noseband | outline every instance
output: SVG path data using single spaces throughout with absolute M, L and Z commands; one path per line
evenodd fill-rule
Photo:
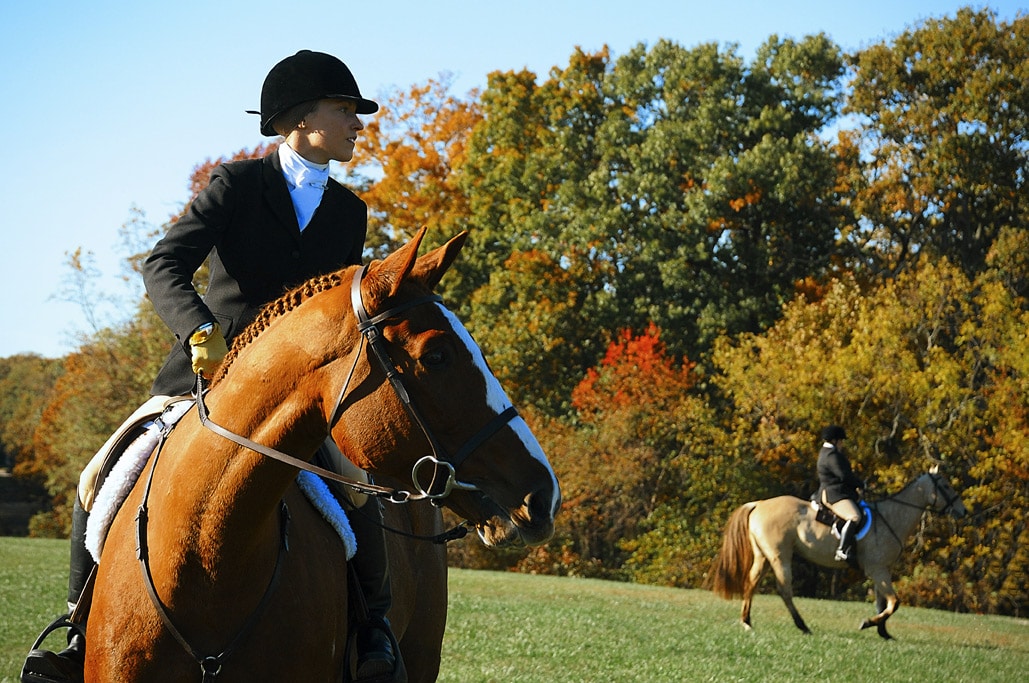
M 480 446 L 517 415 L 517 411 L 513 405 L 501 412 L 474 435 L 455 454 L 450 455 L 435 437 L 422 414 L 414 404 L 400 374 L 389 354 L 380 324 L 407 309 L 428 303 L 442 303 L 442 298 L 435 294 L 414 299 L 370 317 L 364 305 L 360 286 L 368 267 L 366 265 L 355 273 L 351 287 L 351 302 L 363 340 L 367 342 L 395 393 L 428 442 L 432 453 L 417 460 L 412 468 L 411 477 L 419 498 L 427 498 L 435 502 L 447 496 L 455 489 L 469 491 L 480 490 L 476 485 L 460 481 L 456 477 L 457 468 Z M 343 399 L 348 388 L 344 385 L 329 425 L 330 431 L 343 412 Z M 422 485 L 420 474 L 425 467 L 431 467 L 431 478 L 427 487 Z
M 940 513 L 945 513 L 951 509 L 956 501 L 960 500 L 960 496 L 955 492 L 954 497 L 949 497 L 940 483 L 942 479 L 943 475 L 939 474 L 929 474 L 934 486 L 934 493 L 938 494 L 943 497 L 945 504 L 943 508 L 937 511 Z

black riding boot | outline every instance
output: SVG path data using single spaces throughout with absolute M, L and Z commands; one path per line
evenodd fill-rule
M 30 652 L 25 662 L 22 673 L 22 683 L 80 683 L 83 679 L 84 656 L 86 643 L 83 634 L 73 628 L 68 631 L 68 647 L 58 653 L 34 649 Z M 93 558 L 85 547 L 85 534 L 89 513 L 82 508 L 76 495 L 73 512 L 70 548 L 68 603 L 70 612 L 74 610 L 81 597 L 88 578 L 94 566 Z
M 390 680 L 396 668 L 398 653 L 394 652 L 394 639 L 386 616 L 392 601 L 388 560 L 382 523 L 382 510 L 378 500 L 372 499 L 359 509 L 349 511 L 348 519 L 357 541 L 357 551 L 351 561 L 367 606 L 368 622 L 359 629 L 357 639 L 358 662 L 356 680 Z
M 857 532 L 858 522 L 847 520 L 840 533 L 840 542 L 835 554 L 835 559 L 839 561 L 848 561 L 850 560 L 855 538 Z

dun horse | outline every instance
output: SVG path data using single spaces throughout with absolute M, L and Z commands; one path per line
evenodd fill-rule
M 386 259 L 314 279 L 270 305 L 236 343 L 205 398 L 172 429 L 112 522 L 103 550 L 87 632 L 85 680 L 131 682 L 344 681 L 350 613 L 344 543 L 296 487 L 297 473 L 330 432 L 349 459 L 377 476 L 379 495 L 416 508 L 399 512 L 387 502 L 387 522 L 421 534 L 438 532 L 441 518 L 425 499 L 447 506 L 473 526 L 488 547 L 509 543 L 542 544 L 551 538 L 560 496 L 557 479 L 538 442 L 512 407 L 467 331 L 431 292 L 457 256 L 467 233 L 420 257 L 416 255 L 424 232 Z M 435 680 L 446 607 L 444 554 L 427 543 L 417 547 L 394 541 L 394 621 L 411 680 Z
M 725 529 L 722 549 L 712 565 L 709 580 L 713 591 L 724 598 L 742 597 L 741 622 L 749 631 L 752 597 L 768 562 L 771 566 L 778 591 L 798 628 L 805 633 L 811 633 L 793 603 L 791 565 L 794 553 L 817 565 L 833 568 L 845 567 L 846 563 L 834 559 L 837 543 L 827 524 L 816 521 L 811 502 L 790 496 L 745 503 L 734 512 Z M 901 492 L 877 502 L 869 503 L 873 519 L 867 535 L 856 544 L 857 564 L 873 582 L 878 613 L 861 624 L 861 629 L 876 626 L 880 637 L 890 639 L 885 623 L 898 607 L 898 599 L 892 585 L 890 568 L 896 561 L 925 511 L 949 512 L 959 518 L 966 514 L 966 508 L 945 477 L 934 468 L 911 482 Z

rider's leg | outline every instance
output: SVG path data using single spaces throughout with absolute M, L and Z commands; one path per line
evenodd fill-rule
M 358 653 L 357 680 L 386 676 L 394 671 L 398 655 L 393 650 L 393 638 L 386 615 L 392 602 L 388 559 L 382 522 L 382 509 L 378 500 L 333 483 L 330 488 L 343 505 L 357 543 L 357 550 L 351 562 L 357 576 L 367 609 L 369 620 L 358 632 L 357 647 Z M 370 481 L 368 474 L 346 459 L 332 440 L 328 439 L 318 455 L 330 469 L 352 479 L 366 483 Z
M 848 561 L 850 558 L 850 554 L 853 544 L 854 536 L 856 535 L 858 523 L 852 520 L 847 520 L 844 525 L 840 533 L 840 542 L 835 554 L 835 559 L 839 561 Z
M 23 680 L 60 682 L 69 681 L 82 681 L 85 649 L 86 644 L 83 636 L 76 629 L 68 629 L 68 647 L 57 653 L 44 650 L 32 650 L 27 657 L 23 670 L 27 677 Z M 76 496 L 73 512 L 70 551 L 68 601 L 69 611 L 73 611 L 81 597 L 88 578 L 94 566 L 93 558 L 85 547 L 85 534 L 89 513 L 85 511 Z
M 846 521 L 840 533 L 840 543 L 835 554 L 835 559 L 839 561 L 849 561 L 861 519 L 861 512 L 856 502 L 849 499 L 844 499 L 832 504 L 832 509 L 835 514 Z
M 392 603 L 388 557 L 382 523 L 382 508 L 378 499 L 372 499 L 361 508 L 348 512 L 348 519 L 357 541 L 357 551 L 351 560 L 366 603 L 369 621 L 358 633 L 358 653 L 357 680 L 385 675 L 393 672 L 396 662 L 396 655 L 393 650 L 389 623 L 386 617 Z

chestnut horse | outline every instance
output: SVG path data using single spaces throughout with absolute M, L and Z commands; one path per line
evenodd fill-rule
M 794 553 L 817 565 L 839 569 L 848 565 L 834 558 L 838 543 L 828 525 L 817 521 L 811 502 L 790 495 L 745 503 L 733 513 L 725 529 L 722 548 L 711 568 L 708 579 L 714 592 L 724 598 L 742 597 L 741 622 L 746 629 L 751 630 L 750 610 L 753 595 L 768 562 L 771 566 L 778 591 L 798 628 L 805 633 L 811 633 L 793 603 L 791 563 Z M 869 504 L 872 514 L 872 523 L 867 535 L 855 545 L 857 563 L 874 585 L 878 614 L 863 621 L 861 629 L 876 626 L 880 637 L 890 639 L 885 623 L 898 607 L 898 600 L 892 584 L 890 568 L 898 559 L 907 539 L 912 535 L 925 511 L 949 512 L 959 519 L 966 514 L 966 508 L 947 480 L 935 466 L 929 472 L 918 477 L 897 494 Z
M 349 460 L 403 491 L 379 484 L 364 491 L 415 507 L 399 512 L 387 504 L 387 524 L 424 534 L 439 531 L 441 517 L 428 500 L 447 506 L 473 526 L 486 546 L 549 541 L 561 499 L 557 479 L 537 440 L 513 408 L 468 332 L 432 292 L 466 240 L 467 232 L 419 258 L 423 229 L 412 241 L 383 260 L 315 278 L 270 304 L 236 340 L 204 399 L 181 419 L 155 454 L 108 529 L 87 625 L 86 682 L 287 681 L 343 681 L 350 625 L 345 550 L 342 541 L 298 489 L 295 479 L 330 432 Z M 394 621 L 411 680 L 435 680 L 446 607 L 444 551 L 429 544 L 393 540 Z

